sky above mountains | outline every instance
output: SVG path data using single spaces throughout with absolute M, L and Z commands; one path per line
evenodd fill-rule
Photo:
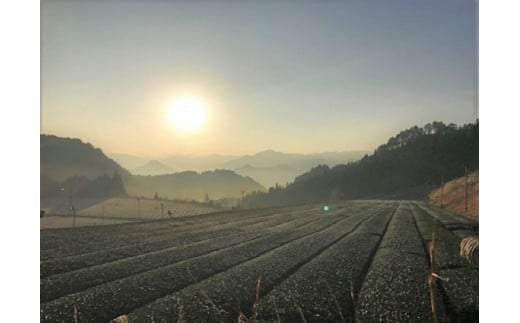
M 474 1 L 312 1 L 295 2 L 179 1 L 113 1 L 71 2 L 46 0 L 41 2 L 41 132 L 84 139 L 106 151 L 149 156 L 180 154 L 248 154 L 267 149 L 304 153 L 327 151 L 372 150 L 402 129 L 436 120 L 461 124 L 475 121 L 478 116 L 478 3 Z M 169 108 L 183 97 L 194 98 L 205 112 L 204 124 L 193 132 L 184 132 L 172 123 Z

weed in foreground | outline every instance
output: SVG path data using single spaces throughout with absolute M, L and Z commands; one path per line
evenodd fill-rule
M 474 236 L 463 238 L 460 244 L 460 256 L 464 257 L 470 264 L 473 264 L 476 260 L 476 254 L 478 253 L 479 245 L 479 238 Z
M 127 315 L 122 315 L 115 318 L 110 322 L 112 323 L 130 323 L 130 321 Z M 153 318 L 152 321 L 153 323 Z
M 256 322 L 258 315 L 259 300 L 260 292 L 261 280 L 261 276 L 260 276 L 257 281 L 256 286 L 255 301 L 253 304 L 252 316 L 248 318 L 243 312 L 240 312 L 237 319 L 237 322 L 240 323 Z
M 337 299 L 333 293 L 331 288 L 327 281 L 324 278 L 323 280 L 327 288 L 329 293 L 335 304 L 336 308 L 341 319 L 341 322 L 345 323 L 346 321 L 341 310 L 340 304 L 339 303 Z

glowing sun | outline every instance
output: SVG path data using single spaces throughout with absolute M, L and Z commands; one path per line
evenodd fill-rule
M 168 115 L 169 119 L 176 128 L 184 132 L 191 132 L 200 129 L 204 124 L 206 122 L 207 116 L 206 110 L 203 104 L 200 103 L 197 99 L 190 97 L 184 97 L 177 100 L 172 104 L 168 108 Z

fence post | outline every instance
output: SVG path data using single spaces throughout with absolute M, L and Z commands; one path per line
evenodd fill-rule
M 140 199 L 138 196 L 137 200 L 138 204 L 138 220 L 141 220 L 140 211 Z
M 469 176 L 467 167 L 465 167 L 465 208 L 466 214 L 468 211 L 468 193 L 469 187 L 468 180 Z
M 442 209 L 444 205 L 443 202 L 443 196 L 444 194 L 443 195 L 444 191 L 443 193 L 444 187 L 443 189 L 444 183 L 444 179 L 442 175 L 441 177 L 441 199 L 440 206 Z

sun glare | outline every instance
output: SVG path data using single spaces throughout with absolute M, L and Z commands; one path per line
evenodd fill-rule
M 207 116 L 205 108 L 199 101 L 193 98 L 189 97 L 185 97 L 179 99 L 169 106 L 168 111 L 169 119 L 176 128 L 184 132 L 191 132 L 196 130 L 202 127 L 206 120 Z

